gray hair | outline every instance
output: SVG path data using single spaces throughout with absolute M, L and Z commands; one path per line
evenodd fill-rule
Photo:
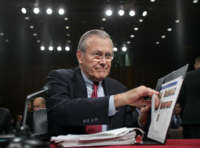
M 87 47 L 86 46 L 86 41 L 89 37 L 93 36 L 97 36 L 101 38 L 105 39 L 107 38 L 111 40 L 112 46 L 113 44 L 112 40 L 110 36 L 107 32 L 106 32 L 102 30 L 97 29 L 93 29 L 93 30 L 88 31 L 82 35 L 79 41 L 77 50 L 81 50 L 79 51 L 85 52 Z

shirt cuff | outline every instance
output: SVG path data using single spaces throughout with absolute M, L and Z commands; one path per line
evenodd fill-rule
M 117 111 L 114 104 L 114 95 L 113 95 L 109 97 L 109 103 L 108 116 L 112 116 L 116 114 Z

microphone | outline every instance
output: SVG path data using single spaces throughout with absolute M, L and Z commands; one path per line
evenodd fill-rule
M 28 105 L 35 97 L 44 93 L 48 91 L 49 90 L 49 86 L 45 85 L 47 86 L 44 86 L 42 90 L 36 92 L 28 95 L 26 98 L 25 102 L 24 113 L 22 125 L 20 130 L 24 131 L 25 129 L 25 132 L 26 132 L 27 126 L 26 125 L 27 115 L 28 109 Z M 29 133 L 24 133 L 25 134 L 27 135 Z

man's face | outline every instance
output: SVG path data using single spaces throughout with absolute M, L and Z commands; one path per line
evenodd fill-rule
M 39 97 L 37 100 L 36 98 L 33 102 L 33 111 L 35 111 L 46 108 L 45 103 L 44 105 L 40 99 Z
M 111 40 L 107 38 L 108 39 L 104 39 L 97 36 L 90 36 L 86 41 L 86 50 L 85 52 L 81 52 L 79 49 L 77 52 L 77 56 L 80 66 L 81 70 L 87 75 L 87 77 L 93 81 L 101 81 L 108 76 L 110 71 L 112 58 L 113 57 L 113 53 L 112 49 L 113 49 Z

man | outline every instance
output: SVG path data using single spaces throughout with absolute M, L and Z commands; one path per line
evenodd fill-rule
M 195 60 L 194 69 L 196 70 L 187 73 L 185 80 L 184 80 L 182 89 L 180 95 L 179 99 L 182 109 L 182 118 L 183 134 L 184 138 L 200 138 L 200 120 L 199 116 L 200 112 L 199 108 L 200 106 L 200 92 L 199 94 L 200 86 L 200 57 L 197 57 Z
M 7 108 L 1 107 L 0 108 L 0 134 L 6 134 L 10 132 L 11 128 L 11 123 L 12 117 L 10 112 Z
M 111 38 L 105 31 L 99 30 L 91 30 L 82 35 L 79 42 L 76 55 L 79 63 L 79 67 L 72 69 L 60 69 L 49 73 L 48 78 L 48 84 L 51 88 L 48 93 L 49 96 L 47 102 L 49 131 L 51 135 L 55 135 L 71 133 L 73 134 L 94 133 L 92 126 L 97 130 L 94 132 L 98 132 L 125 126 L 134 127 L 138 126 L 137 112 L 135 111 L 133 107 L 139 107 L 150 106 L 151 102 L 144 99 L 146 96 L 150 97 L 154 95 L 158 97 L 158 92 L 144 86 L 139 87 L 128 91 L 124 85 L 117 81 L 108 77 L 110 70 L 113 57 L 113 44 Z M 95 94 L 93 90 L 98 90 Z
M 33 111 L 36 111 L 42 109 L 46 109 L 46 103 L 44 98 L 42 97 L 38 97 L 34 99 L 33 102 Z

